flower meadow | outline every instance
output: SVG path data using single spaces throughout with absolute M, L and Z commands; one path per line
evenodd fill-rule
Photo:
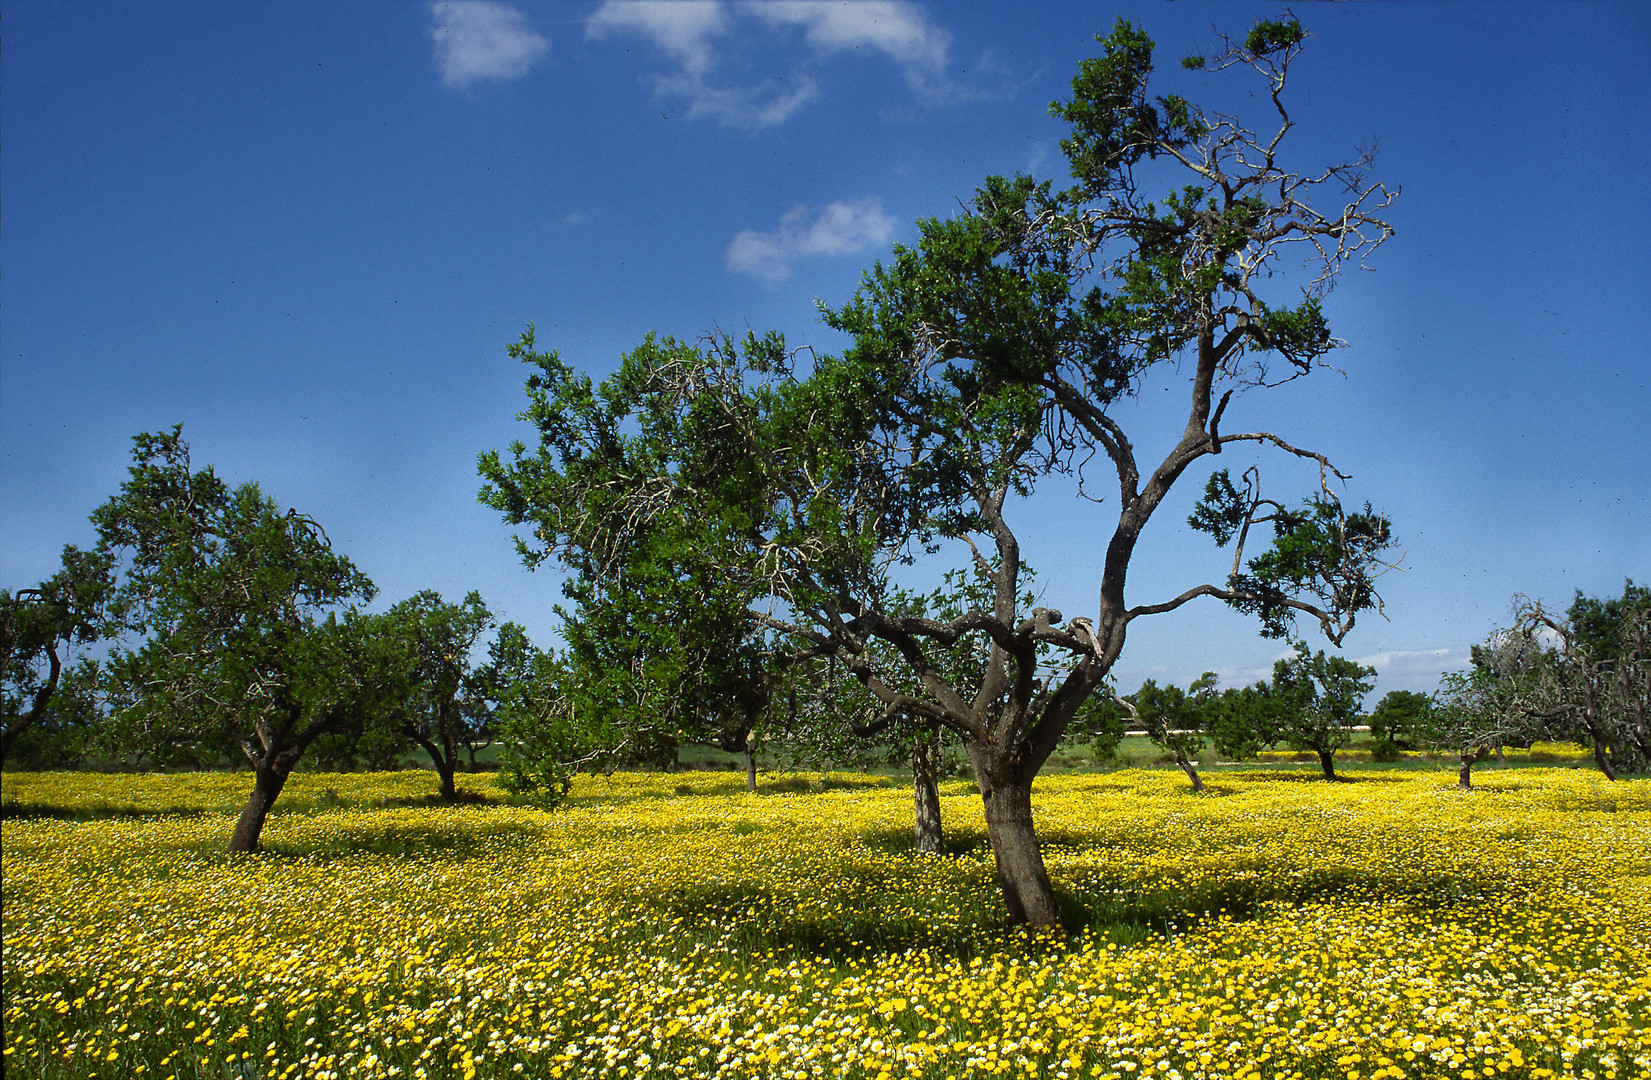
M 488 803 L 417 805 L 435 783 L 429 773 L 295 776 L 265 831 L 266 852 L 232 858 L 220 853 L 246 792 L 247 776 L 6 775 L 2 788 L 5 1070 L 6 1077 L 728 1077 L 799 1078 L 1011 1077 L 1188 1080 L 1192 1078 L 1651 1077 L 1651 780 L 1608 782 L 1585 770 L 1481 770 L 1470 793 L 1442 771 L 1369 772 L 1339 785 L 1266 769 L 1211 774 L 1203 797 L 1167 770 L 1099 773 L 1040 779 L 1035 809 L 1068 932 L 1038 934 L 1004 927 L 976 793 L 963 781 L 942 788 L 948 853 L 924 858 L 912 852 L 910 791 L 876 776 L 769 777 L 756 795 L 729 773 L 585 777 L 557 812 L 510 804 L 483 776 L 464 778 Z

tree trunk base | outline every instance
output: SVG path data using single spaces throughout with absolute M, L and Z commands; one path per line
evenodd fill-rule
M 1177 763 L 1189 777 L 1193 791 L 1197 793 L 1204 793 L 1206 789 L 1193 763 L 1183 755 L 1178 755 Z
M 944 845 L 938 791 L 938 746 L 919 739 L 913 742 L 914 833 L 916 849 L 919 854 L 940 854 Z
M 1059 928 L 1061 924 L 1059 912 L 1034 828 L 1031 810 L 1030 783 L 993 784 L 977 763 L 990 842 L 994 857 L 998 880 L 1003 891 L 1010 922 L 1035 927 Z
M 261 849 L 261 831 L 270 810 L 284 787 L 288 774 L 266 766 L 258 766 L 254 768 L 255 781 L 253 791 L 233 833 L 227 850 L 231 853 L 251 853 Z

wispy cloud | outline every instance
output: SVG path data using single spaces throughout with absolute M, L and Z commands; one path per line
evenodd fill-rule
M 774 283 L 789 277 L 795 260 L 816 256 L 838 256 L 856 254 L 887 243 L 894 232 L 895 220 L 882 209 L 877 197 L 867 197 L 851 203 L 836 201 L 817 211 L 800 205 L 794 207 L 782 217 L 777 230 L 765 233 L 748 230 L 740 232 L 730 244 L 726 256 L 728 266 L 736 271 Z
M 934 92 L 944 85 L 951 35 L 930 22 L 922 9 L 915 4 L 884 0 L 862 0 L 853 3 L 840 0 L 767 0 L 742 4 L 741 8 L 772 27 L 803 29 L 806 42 L 821 54 L 866 49 L 880 52 L 902 68 L 908 85 L 920 92 Z
M 920 6 L 888 0 L 779 0 L 728 4 L 717 0 L 605 0 L 585 21 L 587 38 L 600 40 L 619 35 L 637 35 L 649 40 L 672 60 L 677 70 L 651 78 L 656 95 L 687 101 L 687 116 L 711 118 L 733 127 L 764 128 L 782 123 L 820 95 L 820 83 L 812 69 L 823 57 L 860 50 L 876 53 L 900 66 L 909 86 L 920 95 L 937 96 L 946 88 L 950 35 L 930 22 Z M 785 36 L 800 34 L 810 56 L 781 77 L 743 84 L 718 74 L 720 52 L 741 27 L 755 24 Z
M 712 40 L 726 33 L 729 22 L 724 4 L 717 0 L 606 0 L 585 21 L 587 37 L 600 40 L 615 34 L 634 33 L 646 37 L 680 64 L 686 76 L 704 76 L 713 67 Z
M 1358 662 L 1376 669 L 1384 690 L 1402 689 L 1429 692 L 1437 688 L 1441 673 L 1468 668 L 1471 662 L 1470 649 L 1463 646 L 1451 646 L 1420 650 L 1391 650 L 1357 658 Z M 1367 702 L 1367 707 L 1373 707 L 1374 702 Z
M 461 90 L 481 81 L 501 81 L 521 77 L 551 48 L 549 39 L 533 29 L 520 9 L 490 0 L 443 0 L 429 4 L 432 20 L 430 31 L 436 64 L 444 85 Z

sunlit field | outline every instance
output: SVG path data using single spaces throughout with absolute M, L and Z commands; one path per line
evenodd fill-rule
M 764 777 L 765 792 L 745 794 L 742 776 L 708 773 L 581 779 L 570 807 L 553 813 L 500 802 L 429 808 L 430 773 L 297 776 L 265 829 L 266 853 L 232 858 L 220 854 L 249 783 L 245 774 L 154 777 L 14 774 L 3 778 L 5 1076 L 10 1077 L 835 1077 L 1290 1077 L 1651 1077 L 1651 780 L 1609 783 L 1588 770 L 1478 771 L 1475 792 L 1456 792 L 1453 772 L 1367 772 L 1341 785 L 1281 771 L 1223 772 L 1197 798 L 1177 772 L 1141 771 L 1051 777 L 1037 787 L 1040 828 L 1071 932 L 1038 936 L 1003 928 L 976 794 L 962 781 L 943 788 L 949 854 L 924 859 L 911 852 L 909 791 L 875 777 Z M 462 778 L 476 794 L 501 798 L 484 777 Z

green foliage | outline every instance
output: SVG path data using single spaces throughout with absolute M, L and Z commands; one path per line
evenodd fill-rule
M 1579 589 L 1566 613 L 1577 647 L 1601 664 L 1614 664 L 1627 654 L 1631 663 L 1634 659 L 1634 650 L 1623 633 L 1636 615 L 1651 609 L 1651 586 L 1637 585 L 1630 579 L 1626 579 L 1621 598 L 1602 598 L 1586 597 Z
M 83 720 L 87 715 L 92 678 L 78 676 L 75 689 L 82 697 L 72 704 L 52 701 L 64 689 L 62 682 L 74 651 L 100 638 L 106 629 L 105 607 L 112 584 L 112 565 L 106 553 L 67 546 L 62 552 L 62 569 L 35 588 L 11 592 L 0 589 L 0 764 L 8 761 L 19 738 L 35 727 L 29 758 L 38 762 L 63 753 L 76 760 L 87 752 L 84 737 L 74 738 L 71 744 L 49 751 L 43 745 L 67 734 L 67 729 L 78 724 L 64 721 L 71 715 Z
M 1293 17 L 1286 21 L 1262 20 L 1245 36 L 1244 47 L 1249 53 L 1259 57 L 1296 46 L 1306 37 L 1306 32 Z
M 133 466 L 119 493 L 92 514 L 101 553 L 120 573 L 107 606 L 121 633 L 105 667 L 114 708 L 110 726 L 121 749 L 155 756 L 216 754 L 237 743 L 254 762 L 265 761 L 284 773 L 320 733 L 363 721 L 381 682 L 373 670 L 377 650 L 366 620 L 344 604 L 373 597 L 374 586 L 347 558 L 334 552 L 320 525 L 291 509 L 284 512 L 252 482 L 231 489 L 209 467 L 195 471 L 179 427 L 134 438 Z
M 1197 700 L 1173 685 L 1159 687 L 1153 679 L 1146 679 L 1134 694 L 1126 698 L 1135 705 L 1136 715 L 1153 741 L 1173 754 L 1178 761 L 1189 759 L 1197 755 L 1206 746 Z
M 1373 760 L 1398 761 L 1399 751 L 1416 750 L 1422 745 L 1433 726 L 1433 700 L 1427 695 L 1411 691 L 1395 690 L 1385 694 L 1369 717 Z
M 396 652 L 392 714 L 406 736 L 425 749 L 449 781 L 460 748 L 476 734 L 468 728 L 463 699 L 472 679 L 471 653 L 495 621 L 479 593 L 472 591 L 459 604 L 447 603 L 434 590 L 426 590 L 391 607 L 380 622 L 380 632 L 387 636 Z
M 1223 547 L 1238 536 L 1240 561 L 1249 527 L 1266 522 L 1272 526 L 1273 542 L 1269 550 L 1247 561 L 1246 572 L 1239 572 L 1237 559 L 1223 598 L 1237 610 L 1260 617 L 1263 637 L 1286 638 L 1294 634 L 1296 613 L 1307 609 L 1299 598 L 1309 596 L 1329 611 L 1360 611 L 1379 606 L 1374 585 L 1375 570 L 1382 566 L 1382 553 L 1395 544 L 1390 521 L 1366 503 L 1362 510 L 1348 515 L 1336 498 L 1322 492 L 1308 497 L 1296 510 L 1258 496 L 1253 470 L 1246 474 L 1243 490 L 1233 484 L 1226 469 L 1213 473 L 1187 524 L 1210 535 Z M 1329 633 L 1333 641 L 1339 641 L 1340 633 Z
M 1295 642 L 1296 656 L 1275 662 L 1273 685 L 1274 695 L 1284 704 L 1279 713 L 1282 738 L 1295 749 L 1317 752 L 1328 776 L 1334 778 L 1329 758 L 1350 742 L 1366 695 L 1374 685 L 1376 670 L 1339 655 L 1327 656 L 1322 649 L 1310 654 L 1305 643 Z
M 1281 712 L 1283 702 L 1275 696 L 1267 683 L 1263 680 L 1249 687 L 1228 689 L 1203 704 L 1203 724 L 1217 753 L 1227 761 L 1250 761 L 1279 739 L 1282 727 Z
M 511 793 L 528 796 L 548 808 L 562 804 L 579 770 L 596 768 L 613 739 L 600 720 L 577 710 L 581 699 L 576 674 L 562 655 L 535 649 L 520 675 L 507 684 L 497 712 L 501 749 L 498 779 L 501 786 Z
M 797 716 L 780 672 L 835 660 L 881 708 L 879 720 L 950 729 L 966 746 L 986 792 L 1026 790 L 1120 655 L 1130 621 L 1209 595 L 1259 616 L 1265 634 L 1286 635 L 1297 613 L 1313 616 L 1335 643 L 1378 601 L 1372 584 L 1392 528 L 1371 509 L 1348 515 L 1328 490 L 1329 460 L 1269 432 L 1220 429 L 1237 392 L 1277 385 L 1268 365 L 1281 362 L 1297 378 L 1337 346 L 1318 301 L 1349 257 L 1362 257 L 1392 231 L 1375 215 L 1393 195 L 1338 165 L 1313 178 L 1283 171 L 1275 148 L 1293 125 L 1280 102 L 1284 69 L 1302 39 L 1292 22 L 1266 24 L 1220 62 L 1250 66 L 1278 114 L 1272 139 L 1174 93 L 1148 94 L 1154 47 L 1146 34 L 1121 20 L 1050 111 L 1065 122 L 1073 186 L 1063 191 L 1025 176 L 985 178 L 957 216 L 919 221 L 916 240 L 866 272 L 854 297 L 820 316 L 850 340 L 842 355 L 792 354 L 779 335 L 711 336 L 695 345 L 649 334 L 600 384 L 535 343 L 532 327 L 510 351 L 529 367 L 523 413 L 536 439 L 480 456 L 481 499 L 517 527 L 517 549 L 530 567 L 555 559 L 570 572 L 570 660 L 589 675 L 585 713 L 634 731 L 640 724 L 753 733 L 760 717 Z M 1319 462 L 1326 483 L 1297 510 L 1218 483 L 1199 521 L 1241 544 L 1226 584 L 1197 586 L 1171 602 L 1131 607 L 1124 597 L 1129 563 L 1153 514 L 1195 460 L 1246 441 Z M 1097 609 L 1071 620 L 1028 600 L 1014 521 L 1021 501 L 1049 474 L 1073 474 L 1092 498 L 1093 469 L 1115 472 L 1117 524 L 1096 537 Z M 1170 364 L 1187 373 L 1188 409 L 1162 462 L 1141 462 L 1116 410 Z M 963 560 L 981 573 L 982 587 L 953 605 L 917 604 L 891 582 L 891 568 L 930 557 L 953 558 L 947 589 L 964 586 Z M 1317 253 L 1305 284 L 1271 296 L 1282 243 Z M 1309 205 L 1321 183 L 1340 176 L 1353 187 L 1328 213 Z M 992 835 L 1035 853 L 1023 819 L 995 822 Z M 1273 524 L 1270 550 L 1245 556 L 1241 538 L 1259 521 Z M 1040 920 L 1057 917 L 1042 870 L 1030 869 Z M 1148 195 L 1145 186 L 1168 172 L 1180 177 Z
M 1128 714 L 1110 694 L 1097 694 L 1092 696 L 1080 707 L 1069 729 L 1069 738 L 1088 743 L 1092 760 L 1098 765 L 1110 765 L 1119 761 L 1119 749 L 1128 730 Z

